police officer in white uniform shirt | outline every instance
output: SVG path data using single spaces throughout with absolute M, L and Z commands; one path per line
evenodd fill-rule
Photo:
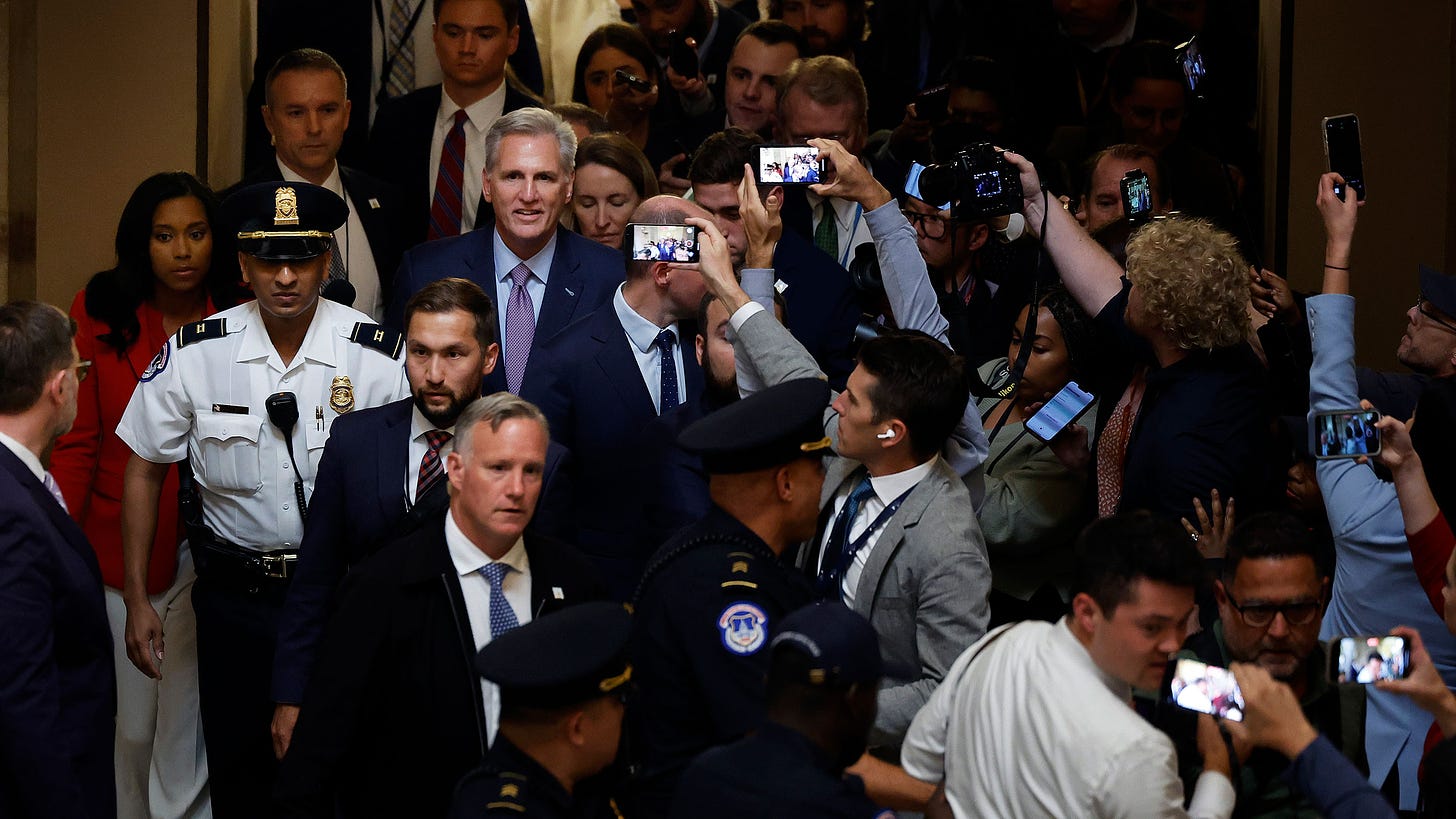
M 270 733 L 272 706 L 269 690 L 277 620 L 296 558 L 318 463 L 335 417 L 355 409 L 381 405 L 408 396 L 399 334 L 374 325 L 366 314 L 319 297 L 333 250 L 333 232 L 348 218 L 345 202 L 325 188 L 301 182 L 269 182 L 237 190 L 224 204 L 225 220 L 237 229 L 239 265 L 257 300 L 181 328 L 144 371 L 117 433 L 133 450 L 124 483 L 123 548 L 126 572 L 144 573 L 152 543 L 159 492 L 169 464 L 187 460 L 193 478 L 183 486 L 183 518 L 199 576 L 192 595 L 196 612 L 201 716 L 209 760 L 214 815 L 219 818 L 272 816 L 270 797 L 275 768 Z M 128 656 L 140 671 L 154 677 L 165 671 L 165 644 L 158 616 L 145 597 L 126 599 Z

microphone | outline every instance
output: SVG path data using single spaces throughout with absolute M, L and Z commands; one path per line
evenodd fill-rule
M 357 295 L 356 290 L 350 282 L 344 279 L 335 279 L 327 282 L 320 293 L 323 297 L 352 308 Z
M 302 518 L 307 521 L 307 506 L 302 478 L 295 459 L 292 438 L 292 434 L 299 417 L 296 396 L 291 392 L 279 392 L 268 397 L 264 403 L 270 422 L 282 432 L 295 476 L 294 488 L 296 501 Z

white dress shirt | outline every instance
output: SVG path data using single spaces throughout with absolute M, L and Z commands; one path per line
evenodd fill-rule
M 334 232 L 334 250 L 343 254 L 345 274 L 355 291 L 354 308 L 370 316 L 376 324 L 382 319 L 383 305 L 379 275 L 368 237 L 360 220 L 356 203 L 347 194 L 340 175 L 338 163 L 336 162 L 323 186 L 342 198 L 348 206 L 348 217 L 344 225 Z M 285 181 L 308 182 L 278 159 L 277 163 Z
M 476 226 L 477 212 L 482 193 L 485 158 L 485 132 L 503 112 L 507 84 L 503 79 L 494 92 L 466 107 L 467 119 L 464 125 L 465 148 L 462 187 L 461 233 L 467 233 Z M 428 182 L 431 202 L 433 201 L 444 143 L 454 124 L 455 113 L 462 108 L 443 90 L 431 144 Z
M 835 261 L 841 266 L 847 269 L 854 256 L 854 249 L 861 244 L 874 242 L 869 227 L 862 211 L 862 206 L 843 198 L 830 197 L 831 209 L 836 218 L 838 241 L 838 254 Z M 821 204 L 825 199 L 810 191 L 806 191 L 806 197 L 811 209 L 811 223 L 812 229 L 809 238 L 813 239 L 813 231 L 817 230 L 821 215 Z
M 45 471 L 43 466 L 35 454 L 20 442 L 0 432 L 0 444 L 11 451 L 31 472 L 43 484 Z
M 862 503 L 849 527 L 849 542 L 864 535 L 867 529 L 894 500 L 907 492 L 930 474 L 934 464 L 933 458 L 922 464 L 894 474 L 869 478 L 874 492 Z M 846 605 L 853 606 L 858 582 L 869 557 L 885 528 L 884 523 L 869 533 L 865 543 L 856 553 L 840 580 L 841 595 Z M 830 522 L 821 542 L 821 571 L 840 558 L 837 549 L 832 554 L 828 541 L 833 528 L 832 524 L 847 501 L 857 482 L 848 482 L 836 495 Z
M 417 502 L 416 492 L 420 466 L 424 456 L 429 449 L 426 433 L 438 429 L 425 418 L 417 406 L 412 406 L 411 417 L 411 435 L 409 441 L 405 477 L 405 493 L 411 505 Z M 442 464 L 446 456 L 452 448 L 455 425 L 442 429 L 451 434 L 452 439 L 440 448 L 439 454 Z
M 613 306 L 627 336 L 633 355 L 655 408 L 660 408 L 661 396 L 662 357 L 656 343 L 657 337 L 663 329 L 671 330 L 676 339 L 673 348 L 673 360 L 677 375 L 677 398 L 679 406 L 686 402 L 686 387 L 683 369 L 682 338 L 679 325 L 675 322 L 667 328 L 659 327 L 636 312 L 627 304 L 623 295 L 623 285 L 619 285 L 613 297 Z
M 905 772 L 922 781 L 945 783 L 947 797 L 956 817 L 992 816 L 1013 819 L 1049 817 L 1230 817 L 1236 794 L 1226 775 L 1207 771 L 1201 774 L 1187 811 L 1172 741 L 1131 709 L 1129 686 L 1103 673 L 1064 620 L 1054 623 L 1028 621 L 993 631 L 961 655 L 911 724 L 901 751 Z
M 511 566 L 514 570 L 506 573 L 502 582 L 503 593 L 520 626 L 532 620 L 530 601 L 532 581 L 529 562 L 523 539 L 518 539 L 512 548 L 498 561 L 494 561 L 472 543 L 458 526 L 452 510 L 446 514 L 445 537 L 450 556 L 457 572 L 475 646 L 477 652 L 491 641 L 490 605 L 490 584 L 479 571 L 489 563 L 498 562 Z M 488 743 L 493 742 L 498 727 L 500 711 L 499 686 L 482 678 L 481 682 Z

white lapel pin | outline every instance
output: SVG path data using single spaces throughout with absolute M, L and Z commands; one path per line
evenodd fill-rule
M 575 292 L 568 288 L 563 287 L 568 296 L 575 297 Z
M 561 587 L 553 586 L 552 588 L 553 598 L 559 600 L 564 600 L 565 595 L 563 590 Z

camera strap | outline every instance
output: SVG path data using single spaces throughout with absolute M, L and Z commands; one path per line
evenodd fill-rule
M 978 386 L 987 393 L 981 397 L 996 396 L 1005 401 L 1014 394 L 1025 371 L 1036 333 L 1036 327 L 1039 310 L 1041 269 L 1046 257 L 1045 248 L 1049 194 L 1044 184 L 1041 190 L 1043 198 L 1043 217 L 1039 233 L 1040 241 L 1032 283 L 1027 322 L 1016 360 L 1011 362 L 1007 380 L 993 391 L 980 379 L 978 371 L 971 370 L 973 394 Z M 1009 417 L 1013 404 L 1008 402 L 993 427 L 987 435 L 988 445 L 993 442 Z

